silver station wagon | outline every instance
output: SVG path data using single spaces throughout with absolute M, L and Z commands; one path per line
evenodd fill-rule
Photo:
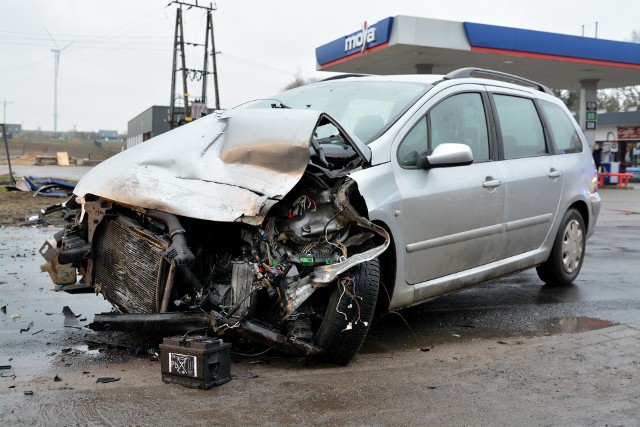
M 204 328 L 228 341 L 269 347 L 315 359 L 345 364 L 357 353 L 376 314 L 413 305 L 533 266 L 544 283 L 564 286 L 576 279 L 584 258 L 586 239 L 592 234 L 601 205 L 590 147 L 568 110 L 545 85 L 490 70 L 460 69 L 447 75 L 373 76 L 340 76 L 287 91 L 200 119 L 131 148 L 96 167 L 80 181 L 66 207 L 79 210 L 74 221 L 41 248 L 54 282 L 71 292 L 89 291 L 103 294 L 116 311 L 95 315 L 93 329 L 147 330 L 167 333 Z

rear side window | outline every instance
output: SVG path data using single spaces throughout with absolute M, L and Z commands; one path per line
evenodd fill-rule
M 571 119 L 562 108 L 551 103 L 542 101 L 540 102 L 541 108 L 549 126 L 549 129 L 555 145 L 556 152 L 561 154 L 583 152 L 583 147 L 580 138 Z
M 501 132 L 505 159 L 527 157 L 543 155 L 547 153 L 543 129 L 542 125 L 533 101 L 530 99 L 504 95 L 493 95 Z

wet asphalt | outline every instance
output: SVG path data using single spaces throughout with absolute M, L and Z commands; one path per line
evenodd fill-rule
M 85 328 L 94 313 L 109 311 L 110 305 L 94 294 L 72 295 L 56 291 L 45 273 L 39 272 L 41 243 L 56 230 L 51 228 L 0 228 L 0 308 L 0 381 L 0 425 L 16 425 L 318 425 L 638 425 L 640 405 L 640 285 L 640 190 L 602 189 L 603 207 L 595 234 L 587 243 L 585 263 L 574 285 L 558 289 L 542 285 L 534 271 L 527 271 L 382 317 L 374 323 L 360 354 L 346 367 L 301 364 L 299 359 L 272 353 L 250 359 L 235 354 L 230 383 L 204 391 L 162 383 L 154 342 L 116 333 L 95 333 Z M 100 376 L 118 380 L 107 384 L 95 383 Z
M 595 232 L 587 242 L 586 255 L 580 275 L 570 287 L 544 286 L 533 269 L 493 281 L 458 293 L 445 296 L 417 306 L 389 314 L 374 325 L 363 351 L 374 351 L 378 348 L 418 345 L 422 347 L 441 342 L 479 338 L 550 335 L 590 330 L 617 324 L 640 326 L 640 190 L 622 190 L 605 188 L 601 190 L 603 206 Z
M 382 353 L 404 348 L 430 348 L 440 343 L 481 338 L 497 338 L 550 335 L 596 329 L 617 324 L 640 326 L 640 190 L 602 189 L 603 207 L 596 231 L 587 243 L 586 257 L 581 273 L 573 285 L 559 288 L 542 285 L 533 269 L 413 307 L 383 316 L 374 323 L 361 353 Z M 87 344 L 109 343 L 110 335 L 96 334 L 84 327 L 91 322 L 95 313 L 108 312 L 111 307 L 102 297 L 91 294 L 71 295 L 57 291 L 45 273 L 40 272 L 39 266 L 43 261 L 38 252 L 43 241 L 50 238 L 56 230 L 51 228 L 9 228 L 0 228 L 0 307 L 5 307 L 0 315 L 0 365 L 10 364 L 21 375 L 29 377 L 45 372 L 61 352 L 71 349 L 88 350 Z M 66 305 L 78 320 L 72 324 L 62 313 Z

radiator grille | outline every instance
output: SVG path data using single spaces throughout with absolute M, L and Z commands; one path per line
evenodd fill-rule
M 101 291 L 107 300 L 124 312 L 131 313 L 157 313 L 158 288 L 164 285 L 164 280 L 161 280 L 163 263 L 162 252 L 167 245 L 157 239 L 150 239 L 140 230 L 135 228 L 135 223 L 123 217 L 119 217 L 115 219 L 107 219 L 103 225 L 96 231 L 94 238 L 94 282 Z

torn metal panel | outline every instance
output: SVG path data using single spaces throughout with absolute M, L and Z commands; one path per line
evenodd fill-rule
M 309 110 L 248 110 L 231 110 L 220 116 L 211 115 L 134 147 L 109 159 L 97 166 L 82 179 L 75 189 L 75 194 L 82 197 L 91 194 L 132 206 L 169 212 L 177 215 L 208 220 L 231 222 L 237 220 L 256 225 L 260 223 L 267 211 L 300 180 L 309 160 L 309 142 L 322 113 Z
M 348 179 L 339 189 L 336 195 L 335 202 L 336 207 L 341 210 L 341 214 L 350 221 L 358 225 L 362 228 L 370 230 L 384 239 L 382 244 L 378 246 L 361 253 L 353 255 L 342 262 L 330 265 L 326 265 L 315 268 L 312 274 L 312 282 L 317 286 L 327 285 L 337 279 L 339 274 L 343 273 L 352 267 L 361 263 L 374 259 L 385 251 L 390 243 L 390 237 L 385 229 L 373 223 L 360 215 L 352 205 L 349 200 L 350 193 L 356 189 L 356 182 L 350 179 Z

